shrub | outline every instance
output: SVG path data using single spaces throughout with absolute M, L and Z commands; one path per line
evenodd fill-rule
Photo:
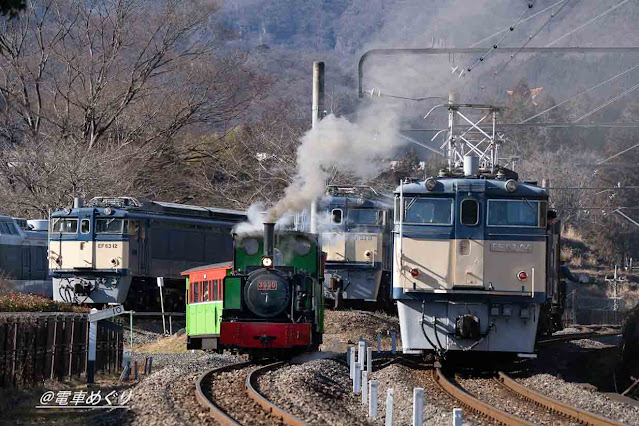
M 88 308 L 74 305 L 69 303 L 55 302 L 41 295 L 16 293 L 12 293 L 0 294 L 0 312 L 89 312 Z

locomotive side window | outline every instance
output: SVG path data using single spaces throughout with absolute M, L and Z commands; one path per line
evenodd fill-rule
M 379 219 L 378 211 L 374 209 L 349 209 L 347 217 L 349 225 L 350 224 L 376 225 L 381 223 Z
M 192 296 L 192 302 L 195 303 L 199 302 L 199 292 L 200 284 L 199 282 L 195 282 L 193 285 Z
M 78 227 L 78 219 L 66 218 L 53 218 L 51 226 L 51 232 L 62 233 L 77 233 Z
M 81 222 L 81 233 L 84 234 L 88 234 L 90 230 L 90 223 L 89 219 L 83 219 Z
M 331 213 L 332 215 L 332 222 L 336 224 L 340 224 L 342 223 L 343 215 L 343 211 L 340 209 L 333 209 Z
M 477 200 L 471 199 L 464 199 L 461 204 L 461 221 L 463 225 L 470 226 L 475 226 L 479 224 L 479 205 Z
M 488 200 L 488 226 L 532 227 L 536 227 L 540 226 L 539 215 L 539 201 L 521 199 L 523 200 Z
M 217 279 L 213 281 L 213 290 L 212 294 L 213 296 L 211 300 L 219 300 L 219 279 L 218 281 Z
M 121 219 L 110 218 L 108 219 L 98 219 L 96 222 L 96 232 L 98 233 L 119 234 L 126 233 L 125 221 Z
M 453 200 L 442 198 L 409 198 L 405 199 L 404 216 L 405 223 L 415 224 L 438 225 L 452 225 L 453 221 Z

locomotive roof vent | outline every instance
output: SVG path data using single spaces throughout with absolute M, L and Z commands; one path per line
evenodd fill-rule
M 475 156 L 470 155 L 466 155 L 464 158 L 463 168 L 464 170 L 464 176 L 468 177 L 473 176 L 477 176 L 479 173 L 479 158 Z

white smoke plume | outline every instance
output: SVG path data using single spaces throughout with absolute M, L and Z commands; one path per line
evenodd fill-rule
M 261 202 L 251 204 L 247 211 L 248 220 L 237 224 L 233 229 L 233 233 L 240 234 L 247 234 L 262 233 L 264 229 L 264 222 L 267 222 L 266 217 L 266 208 L 265 204 Z M 283 214 L 276 222 L 276 229 L 286 227 L 293 223 L 294 217 L 290 214 Z
M 287 213 L 301 211 L 308 207 L 311 202 L 324 194 L 326 181 L 329 176 L 330 169 L 334 167 L 340 171 L 352 174 L 358 178 L 363 179 L 375 176 L 386 165 L 382 160 L 387 160 L 394 149 L 404 143 L 398 136 L 398 118 L 389 108 L 389 104 L 381 103 L 370 106 L 361 112 L 354 121 L 332 115 L 327 116 L 303 136 L 297 152 L 297 173 L 291 185 L 286 189 L 284 197 L 267 212 L 266 221 L 277 220 Z

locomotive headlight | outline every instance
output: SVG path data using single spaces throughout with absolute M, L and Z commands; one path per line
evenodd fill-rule
M 104 210 L 104 214 L 107 215 L 109 215 L 114 211 L 110 208 L 112 207 L 106 207 Z
M 262 258 L 262 266 L 266 268 L 268 268 L 272 267 L 273 263 L 273 259 L 270 257 L 266 257 L 266 256 Z
M 517 183 L 515 180 L 511 179 L 508 179 L 505 184 L 505 188 L 507 192 L 514 192 L 517 188 Z
M 430 191 L 433 191 L 435 188 L 437 184 L 437 181 L 431 177 L 427 179 L 426 178 L 425 185 L 426 189 Z

